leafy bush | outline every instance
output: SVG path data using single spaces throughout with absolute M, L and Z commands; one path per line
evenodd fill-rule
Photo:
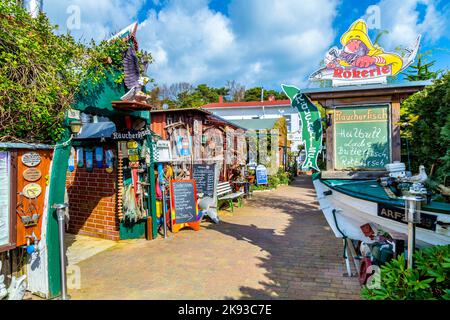
M 434 164 L 435 170 L 433 178 L 439 183 L 443 183 L 444 177 L 449 174 L 450 170 L 450 72 L 447 72 L 442 78 L 433 82 L 433 84 L 418 92 L 406 99 L 402 105 L 401 112 L 401 123 L 409 124 L 403 128 L 401 133 L 403 138 L 409 139 L 410 153 L 412 157 L 412 171 L 417 172 L 420 164 L 425 165 L 429 172 Z
M 283 168 L 280 168 L 277 174 L 278 180 L 279 180 L 279 184 L 289 184 L 290 180 L 289 177 L 289 172 L 285 172 Z
M 51 24 L 45 14 L 39 14 L 37 18 L 32 18 L 25 10 L 18 5 L 19 1 L 13 0 L 1 0 L 0 5 L 0 141 L 43 142 L 49 143 L 58 141 L 63 130 L 64 113 L 74 102 L 77 92 L 87 88 L 80 88 L 80 80 L 87 80 L 95 83 L 112 74 L 114 70 L 119 71 L 114 81 L 121 84 L 123 76 L 121 72 L 123 68 L 122 56 L 124 50 L 128 44 L 120 40 L 108 42 L 104 41 L 98 45 L 93 42 L 88 46 L 78 43 L 69 35 L 56 35 L 54 32 L 57 27 Z
M 440 299 L 450 300 L 450 245 L 445 246 L 438 246 L 426 248 L 422 250 L 417 250 L 414 254 L 414 269 L 407 269 L 404 254 L 400 255 L 397 259 L 392 260 L 381 267 L 381 284 L 379 289 L 370 289 L 365 286 L 362 290 L 361 294 L 363 298 L 371 300 L 419 300 Z

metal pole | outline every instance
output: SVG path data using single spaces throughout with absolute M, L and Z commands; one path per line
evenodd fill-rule
M 166 215 L 167 209 L 165 193 L 165 181 L 163 180 L 161 181 L 162 191 L 162 200 L 163 204 L 162 205 L 163 215 L 164 233 L 164 238 L 167 238 L 167 222 Z
M 412 269 L 413 265 L 413 256 L 415 245 L 415 224 L 411 222 L 408 222 L 408 248 L 407 265 L 409 269 Z
M 60 262 L 61 284 L 61 300 L 69 300 L 70 298 L 67 293 L 67 279 L 66 275 L 65 254 L 64 236 L 65 230 L 64 231 L 65 221 L 65 211 L 69 204 L 54 204 L 53 206 L 57 211 L 57 215 L 59 234 L 59 244 Z
M 408 225 L 408 240 L 407 263 L 407 267 L 411 270 L 413 267 L 413 256 L 415 248 L 415 224 L 420 223 L 420 218 L 421 202 L 424 201 L 424 197 L 416 192 L 411 195 L 403 198 L 405 202 L 405 213 Z

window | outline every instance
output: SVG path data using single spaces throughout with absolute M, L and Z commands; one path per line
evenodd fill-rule
M 15 216 L 14 212 L 15 206 L 15 201 L 14 197 L 15 193 L 15 182 L 12 163 L 15 158 L 15 154 L 5 151 L 0 151 L 0 252 L 3 251 L 8 250 L 14 247 L 15 239 Z

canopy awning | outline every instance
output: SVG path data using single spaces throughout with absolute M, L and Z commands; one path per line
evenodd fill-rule
M 82 127 L 80 133 L 73 139 L 75 140 L 90 139 L 109 138 L 113 135 L 111 134 L 116 131 L 116 127 L 113 122 L 107 121 L 108 122 L 89 123 L 85 123 Z

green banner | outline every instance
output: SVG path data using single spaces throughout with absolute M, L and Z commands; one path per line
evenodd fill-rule
M 282 85 L 282 88 L 291 101 L 291 105 L 298 110 L 301 119 L 302 127 L 302 139 L 305 143 L 306 158 L 302 166 L 302 170 L 314 169 L 320 171 L 317 164 L 317 159 L 322 147 L 322 126 L 320 113 L 318 109 L 297 87 Z

